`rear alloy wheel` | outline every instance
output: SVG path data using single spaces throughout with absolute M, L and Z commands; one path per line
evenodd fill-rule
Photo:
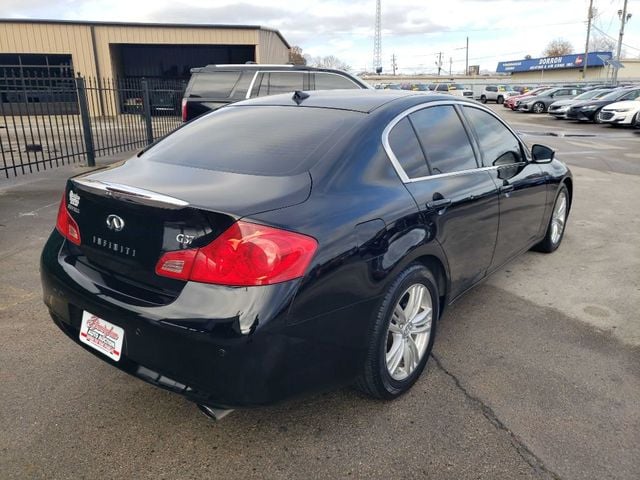
M 356 386 L 365 393 L 376 398 L 385 399 L 393 399 L 405 392 L 417 381 L 426 364 L 434 342 L 436 323 L 439 311 L 438 294 L 435 281 L 429 270 L 422 265 L 414 264 L 402 272 L 388 289 L 374 323 L 369 342 L 365 364 Z
M 534 247 L 534 250 L 540 251 L 546 253 L 550 253 L 556 250 L 559 246 L 563 237 L 570 206 L 568 191 L 565 185 L 562 185 L 557 195 L 552 213 L 544 239 Z
M 481 95 L 480 99 L 481 103 L 485 104 L 487 103 L 487 99 L 485 95 Z
M 545 107 L 544 103 L 540 102 L 535 102 L 532 107 L 532 111 L 537 114 L 543 113 L 545 111 Z
M 498 104 L 503 104 L 504 101 L 504 97 L 502 96 L 498 96 L 496 102 Z

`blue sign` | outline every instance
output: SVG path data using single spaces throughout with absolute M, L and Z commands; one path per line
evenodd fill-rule
M 571 54 L 559 56 L 517 60 L 513 61 L 499 62 L 496 71 L 498 73 L 525 72 L 545 70 L 581 68 L 584 66 L 585 54 Z M 612 58 L 612 52 L 589 52 L 587 66 L 590 67 L 601 67 L 605 65 L 605 60 Z

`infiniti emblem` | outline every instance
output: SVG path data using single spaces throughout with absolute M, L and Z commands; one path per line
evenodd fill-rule
M 118 232 L 122 230 L 124 228 L 125 224 L 124 220 L 120 217 L 114 214 L 110 214 L 107 218 L 106 221 L 107 227 L 111 230 Z

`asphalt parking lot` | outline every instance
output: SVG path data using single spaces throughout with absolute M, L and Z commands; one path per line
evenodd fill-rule
M 0 182 L 0 378 L 0 478 L 381 478 L 492 479 L 540 478 L 563 479 L 637 479 L 640 468 L 640 220 L 640 136 L 633 130 L 594 125 L 580 125 L 492 106 L 531 142 L 548 144 L 572 167 L 575 177 L 574 203 L 563 244 L 555 254 L 527 253 L 487 280 L 446 311 L 427 370 L 411 392 L 391 404 L 366 399 L 348 388 L 296 399 L 273 407 L 236 411 L 217 423 L 206 418 L 189 402 L 139 381 L 107 365 L 69 341 L 51 322 L 40 299 L 38 255 L 53 226 L 64 179 L 83 167 L 71 167 Z

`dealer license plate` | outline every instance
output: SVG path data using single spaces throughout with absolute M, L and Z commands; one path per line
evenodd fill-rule
M 82 343 L 86 344 L 102 353 L 116 362 L 120 359 L 124 337 L 124 329 L 108 322 L 84 310 L 80 331 L 79 338 Z

